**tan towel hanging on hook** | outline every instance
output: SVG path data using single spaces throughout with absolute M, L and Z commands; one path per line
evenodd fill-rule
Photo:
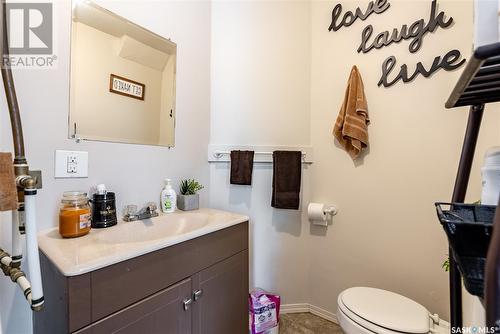
M 364 85 L 360 74 L 356 66 L 353 66 L 350 75 L 345 93 L 344 100 L 340 109 L 333 131 L 334 136 L 353 159 L 358 158 L 361 153 L 368 145 L 368 132 L 367 127 L 370 123 L 366 98 L 364 92 Z

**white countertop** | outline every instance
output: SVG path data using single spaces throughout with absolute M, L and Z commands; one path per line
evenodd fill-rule
M 117 225 L 109 228 L 99 229 L 92 229 L 89 234 L 81 237 L 65 239 L 60 236 L 57 228 L 41 231 L 38 236 L 39 247 L 65 276 L 73 276 L 82 274 L 173 245 L 223 229 L 249 220 L 248 216 L 218 210 L 201 208 L 193 211 L 179 211 L 169 214 L 162 214 L 158 217 L 146 220 L 129 222 L 119 221 Z

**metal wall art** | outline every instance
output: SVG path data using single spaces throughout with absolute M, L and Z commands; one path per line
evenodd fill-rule
M 362 11 L 359 7 L 354 12 L 348 11 L 343 15 L 341 21 L 337 22 L 341 15 L 343 7 L 340 3 L 336 5 L 332 11 L 332 21 L 328 30 L 331 31 L 337 31 L 343 26 L 347 27 L 353 24 L 358 18 L 363 21 L 367 19 L 372 13 L 381 14 L 390 7 L 390 3 L 386 0 L 378 0 L 374 1 L 370 1 L 364 13 Z
M 445 29 L 450 27 L 454 21 L 452 17 L 447 18 L 444 11 L 437 12 L 437 0 L 432 0 L 431 5 L 429 20 L 419 19 L 409 25 L 403 24 L 400 29 L 396 28 L 380 32 L 374 38 L 374 27 L 371 25 L 366 26 L 362 31 L 361 36 L 361 42 L 357 50 L 358 53 L 367 53 L 374 49 L 380 49 L 388 46 L 394 43 L 399 43 L 404 40 L 410 40 L 408 48 L 410 53 L 415 53 L 421 48 L 425 36 L 429 33 L 433 33 L 439 28 Z M 396 66 L 397 60 L 395 56 L 389 56 L 382 64 L 382 74 L 377 86 L 390 87 L 400 80 L 405 83 L 412 81 L 419 75 L 426 77 L 430 77 L 433 73 L 441 69 L 448 71 L 454 70 L 462 66 L 466 61 L 462 58 L 459 50 L 455 49 L 448 52 L 443 56 L 436 56 L 430 68 L 426 69 L 422 62 L 417 63 L 414 70 L 410 73 L 406 64 L 400 66 L 399 72 L 392 74 L 392 72 Z M 372 13 L 380 14 L 386 11 L 390 7 L 390 3 L 386 0 L 377 0 L 376 2 L 371 1 L 364 12 L 358 7 L 354 12 L 348 11 L 342 16 L 342 4 L 337 4 L 332 11 L 332 20 L 328 31 L 337 31 L 343 26 L 347 27 L 353 24 L 358 18 L 363 21 L 369 17 Z M 392 79 L 388 79 L 391 74 Z

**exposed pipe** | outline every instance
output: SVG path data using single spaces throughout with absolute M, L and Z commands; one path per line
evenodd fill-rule
M 19 215 L 17 210 L 13 210 L 12 213 L 12 248 L 11 255 L 13 263 L 12 266 L 15 267 L 19 267 L 21 263 L 22 257 L 22 243 L 21 234 L 19 228 Z
M 5 252 L 0 248 L 0 266 L 6 276 L 10 276 L 11 280 L 15 283 L 20 287 L 23 294 L 31 306 L 33 305 L 32 300 L 32 294 L 30 282 L 27 280 L 25 275 L 23 271 L 16 267 L 13 267 L 13 263 L 12 259 L 9 254 Z
M 40 310 L 44 301 L 39 256 L 37 237 L 36 218 L 36 197 L 37 191 L 34 186 L 34 182 L 31 183 L 25 190 L 26 233 L 27 254 L 29 271 L 30 276 L 32 297 L 31 306 L 33 310 Z
M 2 36 L 0 40 L 0 53 L 1 61 L 0 68 L 8 106 L 12 130 L 14 150 L 14 170 L 18 194 L 18 212 L 12 214 L 13 222 L 12 240 L 14 259 L 0 248 L 0 265 L 5 274 L 10 276 L 11 280 L 20 286 L 32 309 L 36 311 L 41 310 L 44 302 L 37 237 L 36 218 L 36 179 L 30 175 L 30 171 L 25 157 L 23 133 L 18 102 L 11 68 L 5 65 L 5 58 L 9 57 L 7 30 L 7 6 L 5 0 L 1 0 L 0 12 L 0 32 Z M 27 280 L 24 273 L 19 269 L 22 252 L 20 237 L 21 228 L 24 228 L 24 223 L 21 218 L 24 211 L 26 219 L 26 233 L 27 255 L 30 277 L 32 284 Z
M 2 28 L 2 34 L 3 36 L 0 48 L 0 54 L 2 57 L 2 61 L 1 72 L 9 111 L 12 130 L 14 150 L 15 155 L 14 160 L 14 164 L 26 164 L 23 135 L 22 126 L 18 103 L 12 73 L 10 66 L 5 66 L 4 63 L 5 57 L 9 56 L 8 40 L 7 35 L 6 1 L 2 0 L 2 7 L 1 5 L 3 23 L 1 24 Z

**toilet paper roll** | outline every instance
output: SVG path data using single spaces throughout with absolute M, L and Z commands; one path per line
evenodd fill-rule
M 310 221 L 314 224 L 321 225 L 327 225 L 327 215 L 325 214 L 325 210 L 326 208 L 324 204 L 320 203 L 310 203 L 308 206 L 308 217 Z

